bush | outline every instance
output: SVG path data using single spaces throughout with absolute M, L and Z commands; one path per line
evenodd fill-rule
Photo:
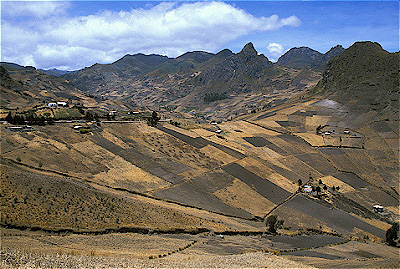
M 85 128 L 82 128 L 78 131 L 82 134 L 86 134 L 89 133 L 89 129 Z
M 278 220 L 278 217 L 275 215 L 270 215 L 266 220 L 266 225 L 269 232 L 275 234 L 277 230 L 277 229 L 281 228 L 284 222 L 283 220 Z
M 386 235 L 386 242 L 391 246 L 397 246 L 399 243 L 399 223 L 396 223 L 392 225 L 392 227 L 387 230 Z

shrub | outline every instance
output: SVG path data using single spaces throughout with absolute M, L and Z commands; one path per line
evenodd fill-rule
M 275 215 L 270 215 L 266 220 L 266 225 L 268 229 L 269 232 L 275 234 L 277 230 L 277 229 L 281 228 L 284 222 L 283 220 L 278 220 L 278 217 Z
M 392 225 L 393 226 L 389 228 L 386 233 L 386 242 L 391 246 L 397 246 L 397 245 L 399 242 L 399 223 L 396 223 Z
M 82 128 L 78 131 L 82 134 L 86 134 L 89 133 L 89 129 L 85 128 Z

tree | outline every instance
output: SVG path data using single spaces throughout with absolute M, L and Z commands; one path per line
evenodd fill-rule
M 26 124 L 25 123 L 25 119 L 23 115 L 15 115 L 13 124 L 22 125 Z
M 13 119 L 11 112 L 9 112 L 5 118 L 6 121 L 10 123 L 14 120 Z
M 316 129 L 316 133 L 318 136 L 321 132 L 322 127 L 323 128 L 320 124 Z
M 50 117 L 48 117 L 46 118 L 47 124 L 51 125 L 54 125 L 54 119 Z
M 284 222 L 283 220 L 278 220 L 278 217 L 275 215 L 270 215 L 266 220 L 266 226 L 269 232 L 275 234 L 277 230 L 277 229 L 281 228 Z
M 160 117 L 158 117 L 157 112 L 153 111 L 152 114 L 152 116 L 147 119 L 149 120 L 147 120 L 149 125 L 153 127 L 157 126 L 158 122 L 160 119 Z
M 88 111 L 87 111 L 85 115 L 85 119 L 88 121 L 93 121 L 94 119 L 94 118 L 93 114 Z
M 44 116 L 40 116 L 42 117 L 38 117 L 37 121 L 37 125 L 42 126 L 46 125 L 46 120 Z
M 386 242 L 391 246 L 397 246 L 397 245 L 399 242 L 399 223 L 396 223 L 392 225 L 393 226 L 389 228 L 386 233 Z

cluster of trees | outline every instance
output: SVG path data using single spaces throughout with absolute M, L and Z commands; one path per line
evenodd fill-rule
M 170 124 L 176 126 L 176 127 L 180 127 L 181 123 L 180 122 L 172 121 L 171 120 Z
M 210 103 L 218 100 L 222 100 L 227 98 L 227 96 L 225 92 L 223 93 L 217 93 L 213 92 L 215 93 L 205 93 L 204 100 L 205 103 Z
M 96 114 L 98 113 L 87 111 L 86 110 L 85 117 L 84 116 L 85 120 L 90 121 L 99 121 L 99 116 Z
M 32 125 L 36 125 L 43 126 L 47 124 L 51 124 L 50 125 L 54 124 L 54 119 L 50 117 L 41 116 L 37 116 L 35 113 L 31 113 L 26 116 L 17 114 L 13 116 L 10 111 L 7 116 L 5 118 L 6 121 L 12 124 L 21 125 L 26 125 L 24 124 Z
M 148 118 L 147 119 L 148 126 L 149 125 L 153 127 L 156 127 L 160 119 L 160 116 L 159 118 L 157 112 L 153 111 L 152 114 L 152 116 Z

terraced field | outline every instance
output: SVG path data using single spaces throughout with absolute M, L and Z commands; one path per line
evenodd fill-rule
M 103 234 L 106 230 L 131 232 L 139 229 L 165 231 L 179 230 L 184 235 L 171 238 L 171 244 L 184 245 L 201 240 L 180 254 L 239 254 L 248 249 L 263 251 L 267 248 L 284 251 L 304 249 L 288 253 L 289 258 L 309 257 L 327 260 L 347 258 L 348 254 L 337 252 L 322 252 L 309 248 L 342 243 L 348 238 L 381 242 L 391 222 L 398 218 L 398 180 L 394 177 L 398 170 L 393 144 L 387 143 L 388 139 L 398 139 L 398 135 L 391 120 L 380 123 L 384 115 L 369 114 L 365 119 L 374 121 L 363 123 L 363 117 L 349 117 L 347 107 L 326 101 L 308 101 L 282 104 L 280 107 L 243 117 L 235 121 L 228 121 L 217 125 L 223 131 L 219 134 L 205 130 L 211 126 L 199 125 L 192 129 L 182 129 L 163 122 L 156 129 L 143 123 L 103 123 L 99 126 L 92 126 L 90 133 L 85 135 L 73 131 L 72 124 L 37 127 L 35 131 L 27 133 L 11 132 L 2 127 L 2 167 L 12 172 L 14 180 L 2 175 L 7 191 L 2 193 L 2 207 L 6 209 L 7 218 L 3 219 L 2 226 L 18 228 L 35 227 L 39 229 L 56 230 L 66 228 L 54 219 L 74 224 L 73 232 L 96 230 Z M 210 233 L 214 231 L 230 236 L 252 232 L 262 235 L 266 230 L 263 218 L 276 214 L 284 223 L 281 233 L 296 234 L 308 231 L 341 235 L 342 237 L 319 236 L 246 238 L 242 237 L 190 239 L 189 232 L 201 229 Z M 347 128 L 363 137 L 364 144 L 339 143 L 339 136 L 333 136 L 335 146 L 315 130 L 322 122 L 338 132 Z M 95 253 L 124 252 L 128 246 L 116 244 L 115 248 L 97 245 L 100 239 L 92 238 Z M 113 206 L 99 218 L 95 217 L 97 208 L 118 200 L 118 206 Z M 383 216 L 373 212 L 372 206 L 377 204 L 384 206 L 389 214 Z M 373 251 L 360 250 L 358 256 L 368 259 L 378 259 Z M 56 244 L 62 248 L 71 243 L 63 243 L 55 236 L 42 244 Z M 301 187 L 310 183 L 316 191 L 306 194 Z M 91 193 L 89 201 L 84 203 L 83 193 L 86 189 Z M 36 200 L 34 209 L 23 201 Z M 152 254 L 136 247 L 134 253 Z M 23 218 L 17 216 L 28 216 L 31 211 L 38 218 Z M 61 212 L 53 211 L 60 205 L 68 210 Z M 172 246 L 159 252 L 172 252 Z M 155 239 L 161 243 L 168 235 Z M 18 244 L 14 237 L 8 245 Z M 84 235 L 71 236 L 78 241 Z M 75 196 L 64 188 L 75 191 Z M 53 208 L 47 204 L 52 200 Z M 144 249 L 146 243 L 139 243 Z M 36 177 L 36 181 L 26 181 Z M 39 193 L 39 185 L 43 185 Z

